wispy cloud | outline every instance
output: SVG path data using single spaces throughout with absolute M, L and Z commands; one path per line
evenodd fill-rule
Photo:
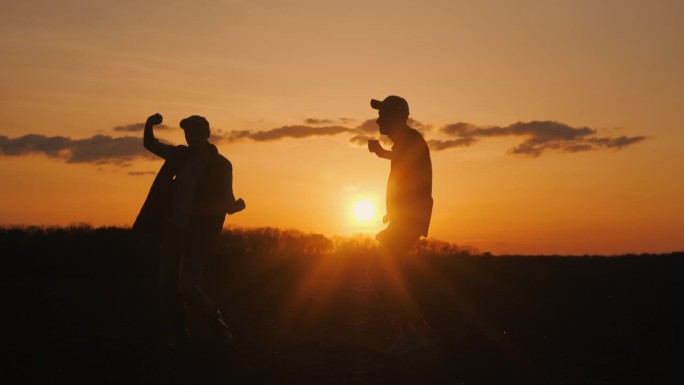
M 487 138 L 504 137 L 520 137 L 523 141 L 506 151 L 510 155 L 536 157 L 548 152 L 574 153 L 606 149 L 622 149 L 646 141 L 646 136 L 602 136 L 597 129 L 586 127 L 575 127 L 555 121 L 518 122 L 507 126 L 482 126 L 462 122 L 446 125 L 437 130 L 418 121 L 412 120 L 408 123 L 422 132 L 433 152 L 470 147 Z M 154 155 L 145 150 L 140 136 L 129 136 L 115 137 L 99 134 L 85 139 L 74 139 L 62 136 L 48 136 L 37 134 L 29 134 L 15 138 L 0 136 L 0 156 L 11 157 L 41 155 L 71 163 L 107 164 L 122 167 L 137 159 L 155 159 Z M 264 131 L 236 130 L 226 131 L 216 130 L 210 139 L 217 143 L 223 142 L 231 143 L 240 141 L 269 142 L 290 139 L 331 136 L 347 136 L 349 142 L 364 147 L 369 139 L 379 139 L 389 145 L 387 138 L 379 134 L 375 119 L 368 119 L 355 126 L 340 124 L 330 124 L 334 120 L 310 118 L 304 121 L 309 124 L 283 126 Z M 135 123 L 112 128 L 116 132 L 136 133 L 142 131 L 144 124 Z M 131 172 L 130 175 L 146 175 L 147 172 Z M 335 121 L 355 122 L 348 118 L 341 118 Z M 169 126 L 156 126 L 155 129 L 169 129 Z
M 436 139 L 432 139 L 426 140 L 430 148 L 435 151 L 440 151 L 452 148 L 467 147 L 471 146 L 477 140 L 471 137 L 469 138 L 463 138 L 446 140 Z
M 122 126 L 117 126 L 113 128 L 113 131 L 118 132 L 139 132 L 144 131 L 145 123 L 135 123 Z M 167 130 L 171 129 L 171 127 L 160 123 L 160 125 L 153 126 L 155 130 Z
M 517 122 L 508 126 L 483 126 L 462 122 L 446 125 L 436 131 L 429 125 L 410 119 L 408 124 L 422 132 L 433 151 L 439 151 L 469 147 L 487 138 L 502 137 L 522 137 L 523 141 L 506 152 L 511 155 L 535 157 L 550 151 L 569 153 L 605 149 L 621 149 L 646 140 L 646 136 L 634 136 L 606 137 L 598 135 L 598 130 L 587 127 L 574 127 L 560 122 L 548 121 Z M 379 135 L 378 127 L 375 119 L 369 119 L 352 128 L 344 125 L 317 125 L 331 122 L 332 120 L 310 118 L 305 121 L 316 125 L 301 125 L 285 126 L 264 131 L 237 131 L 221 132 L 213 137 L 218 141 L 234 142 L 244 140 L 263 142 L 285 139 L 299 139 L 317 136 L 349 135 L 349 143 L 365 146 L 368 140 L 373 138 L 382 140 L 386 144 L 390 144 L 386 137 Z
M 243 140 L 250 140 L 260 142 L 277 141 L 283 139 L 300 139 L 318 136 L 332 136 L 344 133 L 353 133 L 354 129 L 338 125 L 328 126 L 293 125 L 291 126 L 284 126 L 264 131 L 234 130 L 226 132 L 220 130 L 212 136 L 213 140 L 218 142 L 222 141 L 229 142 L 235 142 Z
M 346 133 L 351 131 L 350 129 L 342 126 L 331 126 L 315 127 L 303 125 L 295 125 L 291 126 L 285 126 L 265 131 L 256 132 L 250 135 L 250 139 L 257 141 L 266 141 L 279 140 L 285 138 L 305 138 L 315 136 L 326 136 L 337 135 L 341 133 Z
M 304 123 L 308 125 L 320 125 L 322 124 L 327 125 L 332 124 L 335 122 L 332 120 L 328 119 L 308 118 L 306 119 L 305 119 Z
M 107 135 L 96 135 L 92 137 L 83 139 L 73 139 L 61 136 L 48 137 L 43 135 L 31 134 L 15 138 L 9 138 L 5 136 L 0 136 L 0 155 L 12 157 L 35 155 L 43 155 L 50 158 L 61 159 L 68 163 L 83 163 L 104 164 L 123 165 L 132 160 L 140 158 L 154 158 L 154 156 L 143 148 L 141 138 L 129 136 L 115 138 Z
M 211 139 L 216 142 L 226 142 L 231 143 L 245 140 L 249 140 L 257 142 L 263 142 L 276 141 L 286 139 L 301 139 L 313 137 L 348 135 L 350 136 L 349 142 L 361 145 L 365 145 L 368 139 L 375 137 L 381 139 L 378 131 L 378 127 L 374 119 L 370 119 L 363 122 L 355 127 L 350 127 L 342 124 L 334 125 L 321 125 L 333 121 L 324 119 L 309 118 L 304 121 L 316 124 L 291 125 L 279 127 L 263 131 L 235 130 L 228 131 L 216 130 Z M 337 121 L 346 121 L 353 122 L 353 120 L 348 118 L 341 118 Z M 429 127 L 416 121 L 416 126 L 425 127 Z
M 156 172 L 154 171 L 132 171 L 127 173 L 129 174 L 127 175 L 136 176 L 155 175 L 156 175 Z
M 493 126 L 478 126 L 473 124 L 461 122 L 448 125 L 441 128 L 440 133 L 457 139 L 437 140 L 430 140 L 429 142 L 432 148 L 437 151 L 453 148 L 471 146 L 483 138 L 516 136 L 525 138 L 521 143 L 507 151 L 508 154 L 535 157 L 549 151 L 571 153 L 609 148 L 620 149 L 646 140 L 646 136 L 637 136 L 603 137 L 597 136 L 598 130 L 587 127 L 573 127 L 563 123 L 552 121 L 532 121 L 530 122 L 518 122 L 505 127 Z

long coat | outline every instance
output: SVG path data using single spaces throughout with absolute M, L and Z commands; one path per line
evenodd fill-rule
M 225 221 L 227 198 L 230 192 L 226 191 L 226 178 L 232 178 L 232 165 L 226 158 L 219 154 L 215 146 L 210 144 L 212 153 L 210 161 L 201 174 L 196 188 L 193 207 L 187 228 L 188 249 L 198 252 L 211 252 L 215 246 Z M 166 160 L 157 174 L 144 203 L 133 225 L 133 230 L 147 243 L 158 243 L 163 223 L 171 204 L 174 190 L 175 178 L 189 159 L 189 147 L 180 145 L 174 148 L 170 156 Z

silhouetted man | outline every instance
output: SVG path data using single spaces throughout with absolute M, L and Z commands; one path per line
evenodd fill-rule
M 421 236 L 427 236 L 433 206 L 432 191 L 432 169 L 429 149 L 422 135 L 416 130 L 408 126 L 409 108 L 405 99 L 393 95 L 381 100 L 371 99 L 371 107 L 379 111 L 377 122 L 381 134 L 386 135 L 394 143 L 390 152 L 384 149 L 377 140 L 368 140 L 368 149 L 379 157 L 391 160 L 391 168 L 386 191 L 386 215 L 382 221 L 389 224 L 386 229 L 377 234 L 376 238 L 379 242 L 379 251 L 369 264 L 367 271 L 371 280 L 390 313 L 398 329 L 397 336 L 390 350 L 390 354 L 401 354 L 428 345 L 431 341 L 433 334 L 410 294 L 402 273 L 404 255 Z
M 153 183 L 145 202 L 134 224 L 134 230 L 144 234 L 153 247 L 158 247 L 159 257 L 159 286 L 161 297 L 162 334 L 167 345 L 187 346 L 190 341 L 186 306 L 190 306 L 207 320 L 222 343 L 232 344 L 232 336 L 218 308 L 203 291 L 199 285 L 206 258 L 213 253 L 227 213 L 232 214 L 245 209 L 245 202 L 241 199 L 235 200 L 232 187 L 232 164 L 209 142 L 210 130 L 208 121 L 203 117 L 194 115 L 182 120 L 179 125 L 184 131 L 188 146 L 163 144 L 154 135 L 153 126 L 161 123 L 163 119 L 160 114 L 154 114 L 147 119 L 144 132 L 144 148 L 165 160 Z

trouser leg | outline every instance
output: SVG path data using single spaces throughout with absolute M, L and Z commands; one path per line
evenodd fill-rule
M 193 309 L 203 316 L 216 310 L 216 306 L 200 287 L 200 282 L 204 266 L 204 258 L 190 252 L 185 257 L 182 262 L 179 285 L 181 296 Z
M 213 332 L 224 338 L 232 338 L 219 309 L 206 293 L 201 289 L 200 284 L 201 279 L 205 262 L 205 256 L 194 254 L 190 251 L 185 256 L 183 260 L 180 277 L 180 290 L 182 298 L 184 298 L 191 308 L 193 312 L 197 312 L 202 318 L 208 322 Z
M 407 251 L 417 239 L 391 230 L 379 237 L 380 243 L 377 254 L 372 259 L 367 268 L 367 273 L 374 287 L 397 326 L 406 332 L 411 332 L 427 325 L 413 297 L 404 273 L 404 259 Z
M 171 226 L 166 226 L 163 231 L 160 242 L 159 279 L 158 277 L 159 312 L 161 331 L 164 337 L 167 342 L 173 342 L 181 331 L 187 332 L 187 319 L 185 305 L 179 294 L 179 273 L 185 246 L 181 234 Z

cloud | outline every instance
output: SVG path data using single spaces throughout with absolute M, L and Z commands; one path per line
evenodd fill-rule
M 483 126 L 462 122 L 445 125 L 435 132 L 430 126 L 411 119 L 409 124 L 423 133 L 432 151 L 439 151 L 469 147 L 487 138 L 504 137 L 522 137 L 522 142 L 506 151 L 508 155 L 536 157 L 548 152 L 575 153 L 605 149 L 620 150 L 646 140 L 646 136 L 620 136 L 616 137 L 598 136 L 598 130 L 587 127 L 575 127 L 555 121 L 541 121 L 519 122 L 506 126 Z M 138 159 L 155 159 L 154 155 L 145 150 L 140 136 L 113 137 L 99 134 L 86 139 L 73 139 L 62 136 L 48 136 L 37 134 L 30 134 L 15 138 L 0 136 L 0 156 L 11 157 L 39 155 L 62 160 L 68 163 L 89 163 L 101 165 L 106 164 L 123 167 Z M 343 125 L 330 125 L 331 120 L 310 118 L 305 121 L 312 124 L 282 126 L 265 131 L 233 130 L 229 131 L 215 130 L 210 140 L 215 143 L 224 142 L 230 143 L 247 140 L 255 142 L 269 142 L 287 139 L 299 139 L 326 136 L 347 136 L 349 143 L 366 147 L 368 139 L 379 139 L 386 146 L 392 143 L 384 136 L 380 135 L 375 119 L 368 119 L 354 127 Z M 115 132 L 140 132 L 145 124 L 136 123 L 113 128 Z M 146 172 L 131 172 L 130 175 L 146 175 Z M 340 118 L 348 122 L 354 122 L 348 118 Z M 168 129 L 167 125 L 154 128 Z
M 118 132 L 139 132 L 144 131 L 145 123 L 135 123 L 122 126 L 117 126 L 113 128 L 113 131 Z M 164 124 L 160 124 L 153 127 L 156 130 L 168 130 L 172 128 Z
M 353 129 L 338 125 L 317 127 L 306 125 L 294 125 L 290 126 L 284 126 L 264 131 L 233 130 L 228 132 L 219 131 L 212 137 L 215 142 L 225 141 L 231 143 L 247 139 L 258 142 L 262 142 L 275 141 L 288 138 L 299 139 L 317 136 L 332 136 L 344 133 L 353 133 Z
M 555 121 L 541 121 L 517 122 L 507 126 L 482 126 L 465 122 L 459 122 L 443 126 L 436 133 L 431 125 L 409 118 L 408 125 L 420 131 L 426 138 L 427 143 L 434 152 L 469 147 L 487 138 L 506 137 L 523 137 L 523 142 L 505 151 L 508 155 L 536 157 L 548 152 L 574 153 L 604 149 L 622 149 L 645 140 L 645 136 L 598 137 L 597 130 L 587 127 L 575 127 Z M 238 130 L 224 131 L 215 129 L 210 141 L 217 143 L 222 142 L 232 143 L 247 140 L 257 142 L 268 142 L 289 139 L 301 139 L 313 137 L 348 135 L 350 144 L 366 146 L 368 139 L 379 139 L 385 145 L 392 145 L 385 136 L 379 134 L 379 129 L 375 119 L 367 119 L 354 127 L 347 123 L 353 123 L 354 119 L 346 118 L 332 119 L 306 118 L 303 125 L 289 125 L 262 131 Z M 141 123 L 119 127 L 119 131 L 133 131 L 143 128 Z M 331 124 L 336 121 L 345 123 Z
M 304 120 L 304 124 L 309 125 L 335 125 L 333 124 L 348 125 L 353 124 L 356 120 L 352 118 L 346 117 L 341 117 L 337 119 L 308 118 Z
M 240 141 L 244 139 L 249 139 L 252 134 L 252 131 L 244 130 L 232 130 L 228 132 L 225 132 L 219 129 L 220 130 L 213 130 L 209 140 L 214 143 L 225 142 L 231 143 Z
M 357 121 L 356 120 L 356 119 L 351 118 L 347 117 L 341 117 L 337 120 L 339 120 L 340 124 L 344 124 L 346 125 L 351 124 Z
M 275 141 L 285 139 L 300 139 L 318 136 L 336 136 L 345 134 L 351 135 L 349 142 L 354 144 L 366 146 L 368 139 L 377 139 L 386 144 L 392 143 L 385 137 L 380 135 L 378 127 L 375 119 L 369 119 L 364 121 L 359 125 L 355 127 L 349 127 L 342 125 L 329 125 L 325 126 L 307 125 L 298 125 L 284 126 L 264 131 L 234 130 L 228 131 L 216 130 L 216 132 L 210 139 L 214 142 L 226 142 L 231 143 L 246 140 L 261 142 Z M 308 118 L 305 122 L 321 124 L 329 122 L 332 120 Z M 427 129 L 431 126 L 424 125 L 417 121 L 411 120 L 415 127 L 421 127 Z M 352 119 L 346 118 L 340 118 L 340 120 L 353 121 Z
M 407 123 L 407 125 L 418 130 L 418 131 L 423 132 L 431 131 L 432 129 L 432 125 L 426 124 L 424 124 L 421 122 L 409 117 Z
M 285 126 L 265 131 L 254 132 L 249 138 L 256 141 L 268 141 L 277 140 L 285 138 L 305 138 L 315 136 L 327 136 L 336 135 L 342 133 L 346 133 L 351 131 L 350 129 L 343 126 L 333 126 L 315 127 L 303 125 L 295 125 L 291 126 Z
M 573 127 L 563 123 L 552 121 L 532 121 L 530 122 L 518 122 L 505 127 L 491 126 L 478 126 L 473 124 L 461 122 L 448 125 L 441 128 L 440 133 L 457 138 L 448 140 L 429 140 L 431 148 L 437 151 L 458 147 L 467 147 L 475 143 L 482 138 L 519 136 L 527 138 L 521 143 L 507 150 L 507 154 L 535 157 L 540 156 L 545 152 L 552 151 L 568 153 L 596 150 L 604 148 L 621 149 L 645 140 L 646 136 L 639 136 L 629 137 L 623 136 L 615 138 L 605 137 L 596 137 L 597 130 L 587 127 Z
M 63 157 L 70 147 L 72 142 L 70 138 L 59 136 L 51 137 L 47 137 L 43 135 L 30 134 L 15 139 L 11 139 L 5 136 L 0 136 L 0 155 L 11 156 L 20 156 L 32 153 L 41 153 L 49 157 L 56 158 Z
M 621 136 L 616 138 L 589 138 L 588 140 L 592 143 L 602 147 L 611 148 L 621 149 L 629 145 L 640 142 L 646 139 L 646 136 L 641 136 L 631 137 Z
M 308 118 L 304 121 L 305 124 L 310 125 L 332 124 L 334 123 L 332 120 L 328 119 Z
M 376 119 L 368 119 L 356 127 L 356 130 L 362 133 L 379 135 L 379 128 L 376 122 Z
M 128 173 L 128 175 L 135 176 L 155 175 L 158 173 L 154 171 L 132 171 Z
M 35 155 L 42 155 L 52 158 L 60 159 L 70 163 L 112 164 L 122 166 L 133 159 L 144 158 L 155 158 L 152 154 L 144 149 L 141 138 L 128 136 L 114 138 L 106 135 L 97 135 L 84 139 L 73 139 L 61 136 L 49 137 L 44 135 L 31 134 L 16 138 L 9 138 L 5 136 L 0 136 L 0 155 L 12 157 Z
M 142 145 L 140 138 L 127 136 L 115 138 L 104 135 L 97 135 L 86 139 L 74 140 L 70 155 L 67 160 L 68 163 L 107 163 L 120 164 L 138 158 L 154 158 Z
M 427 140 L 428 145 L 431 149 L 435 151 L 439 151 L 451 148 L 467 147 L 475 143 L 476 139 L 471 137 L 463 138 L 452 140 L 445 140 L 433 139 Z

